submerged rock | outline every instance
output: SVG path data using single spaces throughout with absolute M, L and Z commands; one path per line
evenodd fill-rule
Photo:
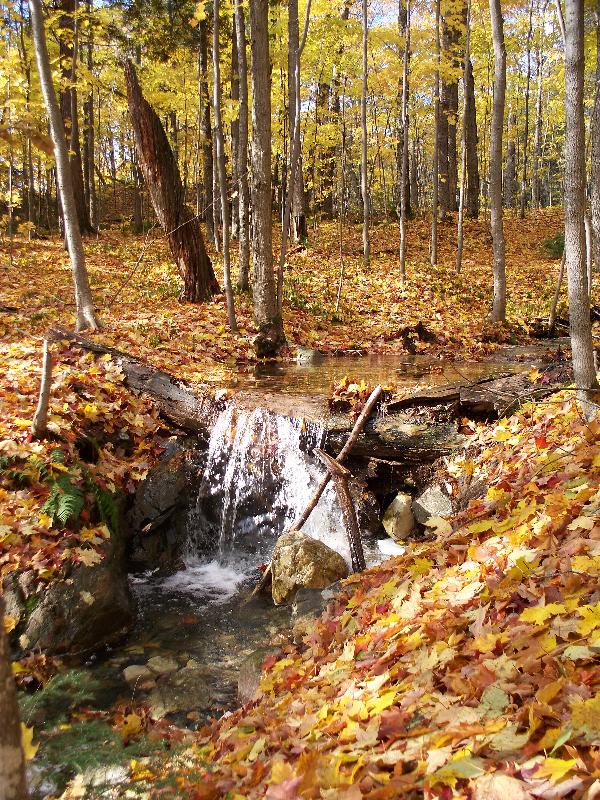
M 343 557 L 325 544 L 298 532 L 288 532 L 278 539 L 273 552 L 271 565 L 272 571 L 272 597 L 277 605 L 285 603 L 292 599 L 300 587 L 323 589 L 348 575 L 348 567 Z
M 154 679 L 156 675 L 147 666 L 134 664 L 127 667 L 123 670 L 123 676 L 126 682 L 131 685 L 134 686 L 138 684 L 144 684 Z
M 396 496 L 385 512 L 383 519 L 383 526 L 390 537 L 396 541 L 401 541 L 406 538 L 415 531 L 415 519 L 412 508 L 413 501 L 411 495 L 401 492 L 396 495 Z
M 149 695 L 148 700 L 152 715 L 155 719 L 159 719 L 169 714 L 187 711 L 194 708 L 204 708 L 210 704 L 210 690 L 205 671 L 200 669 L 185 667 L 180 670 L 172 673 L 159 682 Z
M 274 647 L 259 648 L 248 655 L 242 662 L 239 669 L 238 680 L 238 700 L 242 706 L 249 702 L 254 698 L 259 687 L 262 673 L 262 665 L 266 657 L 270 655 L 274 655 L 278 657 L 282 652 L 280 648 Z
M 451 516 L 453 512 L 452 503 L 450 498 L 439 485 L 433 485 L 426 489 L 412 504 L 412 511 L 417 521 L 424 525 L 430 517 L 440 517 L 445 518 Z
M 160 675 L 171 673 L 177 671 L 179 666 L 175 659 L 158 655 L 149 659 L 147 663 L 148 668 L 154 673 Z

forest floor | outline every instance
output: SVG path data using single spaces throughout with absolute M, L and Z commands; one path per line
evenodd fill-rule
M 266 661 L 260 699 L 197 734 L 165 732 L 140 709 L 116 714 L 109 722 L 126 743 L 143 736 L 169 738 L 172 753 L 129 761 L 125 785 L 107 790 L 105 797 L 152 795 L 197 798 L 310 798 L 463 797 L 480 800 L 498 797 L 600 797 L 600 596 L 597 589 L 600 572 L 600 424 L 584 422 L 568 390 L 496 424 L 473 426 L 470 452 L 447 464 L 446 480 L 458 491 L 468 483 L 484 487 L 465 512 L 432 528 L 431 539 L 414 545 L 407 554 L 351 579 L 301 646 L 288 646 L 284 659 Z M 94 563 L 109 526 L 98 506 L 66 526 L 42 508 L 60 473 L 87 492 L 91 481 L 104 490 L 131 492 L 157 457 L 151 439 L 160 424 L 152 405 L 125 390 L 122 373 L 109 358 L 86 355 L 64 343 L 54 343 L 55 369 L 50 420 L 54 441 L 33 441 L 28 430 L 37 399 L 43 333 L 54 324 L 72 325 L 71 284 L 67 258 L 59 242 L 17 239 L 2 246 L 3 291 L 0 318 L 0 576 L 28 567 L 42 583 L 60 577 L 65 562 Z M 417 219 L 410 227 L 406 289 L 397 286 L 396 226 L 380 226 L 373 231 L 373 261 L 368 270 L 362 266 L 358 228 L 345 232 L 345 277 L 340 310 L 335 312 L 340 262 L 336 227 L 322 226 L 305 253 L 294 253 L 288 270 L 284 314 L 289 343 L 328 351 L 403 352 L 408 344 L 405 329 L 421 322 L 437 339 L 430 343 L 409 337 L 408 348 L 446 358 L 470 358 L 486 354 L 496 341 L 527 341 L 530 321 L 546 314 L 554 291 L 559 259 L 547 256 L 542 243 L 561 229 L 561 214 L 550 211 L 524 221 L 508 221 L 509 326 L 493 331 L 485 321 L 490 298 L 490 245 L 484 223 L 468 223 L 463 274 L 454 273 L 455 228 L 442 225 L 440 267 L 428 265 L 428 223 Z M 225 381 L 254 361 L 250 298 L 237 296 L 240 336 L 227 332 L 224 297 L 198 306 L 178 304 L 179 283 L 161 239 L 149 240 L 142 261 L 143 240 L 110 230 L 85 244 L 104 329 L 96 337 L 196 383 Z M 93 439 L 97 450 L 93 465 L 82 465 L 81 439 Z M 93 796 L 76 778 L 64 799 Z M 127 447 L 118 441 L 121 431 L 128 431 Z

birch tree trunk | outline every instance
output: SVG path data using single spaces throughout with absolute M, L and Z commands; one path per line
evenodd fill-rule
M 231 332 L 237 332 L 238 328 L 236 320 L 233 294 L 231 282 L 230 255 L 230 218 L 225 160 L 224 140 L 221 107 L 220 47 L 219 38 L 219 0 L 213 0 L 213 110 L 215 125 L 215 132 L 218 170 L 222 227 L 224 279 L 228 321 Z
M 5 800 L 27 800 L 27 790 L 25 776 L 25 763 L 21 743 L 21 730 L 16 690 L 12 668 L 8 641 L 3 624 L 0 624 L 0 717 L 2 724 L 0 728 L 0 799 Z M 4 620 L 5 607 L 3 599 L 0 595 L 0 623 Z
M 75 292 L 76 310 L 76 330 L 88 329 L 95 330 L 99 327 L 95 314 L 78 220 L 72 182 L 70 165 L 64 126 L 53 84 L 42 11 L 40 0 L 29 0 L 32 34 L 41 87 L 50 126 L 50 130 L 55 152 L 57 185 L 61 199 L 67 246 L 70 258 Z
M 492 322 L 504 322 L 506 318 L 505 244 L 503 224 L 502 191 L 502 152 L 506 82 L 506 53 L 504 39 L 502 10 L 500 0 L 489 0 L 494 52 L 494 90 L 490 141 L 489 172 L 490 220 L 493 245 L 493 298 L 491 316 Z
M 565 177 L 564 183 L 565 235 L 565 249 L 568 284 L 571 344 L 575 383 L 579 388 L 578 395 L 583 402 L 586 416 L 591 416 L 593 409 L 589 402 L 592 390 L 598 387 L 594 362 L 587 275 L 586 270 L 585 215 L 585 142 L 583 97 L 584 87 L 584 20 L 583 3 L 579 0 L 565 0 Z
M 405 281 L 406 243 L 406 224 L 408 209 L 410 202 L 408 120 L 408 76 L 410 53 L 410 19 L 411 9 L 410 0 L 407 0 L 405 12 L 406 21 L 404 26 L 404 45 L 402 79 L 402 117 L 401 121 L 402 129 L 402 153 L 400 175 L 400 282 L 403 287 Z
M 361 188 L 363 207 L 363 256 L 364 264 L 368 267 L 370 260 L 370 204 L 368 180 L 368 160 L 367 107 L 368 75 L 368 0 L 362 0 L 362 77 L 361 100 Z
M 258 328 L 258 334 L 255 340 L 255 349 L 259 357 L 272 357 L 285 343 L 281 314 L 277 307 L 273 269 L 271 202 L 272 198 L 271 157 L 271 91 L 268 22 L 269 0 L 251 0 L 249 12 L 251 43 L 253 91 L 252 96 L 252 169 L 251 176 L 253 292 L 254 318 Z
M 235 29 L 238 59 L 239 81 L 238 153 L 238 165 L 239 195 L 238 199 L 239 219 L 239 263 L 238 286 L 241 291 L 247 291 L 249 286 L 249 196 L 248 173 L 248 130 L 249 126 L 248 113 L 248 75 L 246 45 L 246 26 L 242 0 L 235 0 Z
M 170 250 L 184 282 L 183 290 L 180 299 L 187 302 L 200 302 L 210 299 L 219 289 L 210 259 L 207 254 L 198 221 L 184 202 L 183 187 L 175 158 L 163 126 L 155 112 L 143 96 L 133 64 L 129 60 L 125 64 L 125 76 L 129 109 L 140 166 L 158 219 L 168 238 Z

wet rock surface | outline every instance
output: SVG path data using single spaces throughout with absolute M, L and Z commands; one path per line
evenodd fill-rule
M 434 485 L 427 488 L 412 504 L 412 511 L 416 520 L 422 524 L 426 524 L 429 517 L 441 517 L 445 518 L 451 516 L 453 512 L 452 501 L 448 495 L 440 485 Z
M 416 527 L 416 523 L 412 508 L 413 504 L 413 500 L 410 494 L 401 492 L 396 495 L 396 496 L 385 512 L 383 519 L 383 526 L 390 537 L 396 541 L 402 541 L 413 533 Z
M 299 588 L 323 589 L 348 575 L 348 567 L 342 556 L 323 543 L 298 532 L 289 532 L 279 538 L 274 549 L 271 562 L 272 576 L 272 596 L 276 605 L 284 604 L 292 599 Z
M 237 687 L 237 698 L 241 706 L 244 705 L 252 700 L 258 691 L 262 673 L 262 668 L 265 658 L 271 655 L 277 657 L 282 653 L 281 649 L 277 647 L 262 647 L 254 651 L 243 660 L 240 666 L 239 671 Z

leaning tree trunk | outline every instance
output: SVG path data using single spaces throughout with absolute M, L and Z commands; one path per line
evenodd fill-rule
M 258 327 L 258 334 L 255 340 L 255 349 L 259 357 L 273 356 L 285 343 L 281 313 L 277 307 L 273 269 L 271 204 L 272 198 L 271 157 L 271 91 L 268 24 L 269 20 L 269 0 L 253 0 L 250 4 L 250 20 L 253 88 L 252 100 L 252 221 L 253 300 L 255 321 Z
M 586 271 L 585 208 L 585 145 L 583 96 L 584 90 L 584 24 L 583 3 L 578 0 L 565 0 L 565 177 L 564 181 L 565 235 L 565 248 L 568 285 L 571 342 L 574 376 L 581 400 L 586 401 L 590 398 L 590 390 L 597 388 L 591 327 L 588 282 Z M 586 404 L 586 415 L 590 417 L 592 409 Z
M 5 608 L 3 599 L 0 595 L 0 719 L 2 723 L 0 727 L 0 799 L 5 800 L 26 800 L 27 794 L 25 775 L 25 766 L 21 742 L 21 730 L 16 690 L 12 669 L 8 640 L 4 630 L 3 621 Z
M 50 62 L 47 45 L 41 4 L 41 0 L 29 0 L 32 34 L 42 91 L 49 120 L 51 136 L 54 146 L 56 165 L 57 187 L 61 199 L 67 246 L 70 258 L 75 291 L 76 309 L 76 326 L 77 330 L 98 328 L 86 266 L 71 177 L 71 171 L 64 126 L 52 79 Z
M 248 172 L 248 129 L 249 125 L 248 88 L 248 74 L 246 48 L 246 29 L 244 11 L 242 0 L 235 0 L 235 30 L 237 45 L 239 80 L 238 156 L 238 168 L 239 190 L 238 204 L 239 212 L 239 263 L 238 286 L 241 291 L 247 291 L 249 284 L 249 195 Z
M 157 217 L 167 236 L 171 252 L 184 281 L 184 285 L 180 300 L 190 302 L 199 302 L 207 300 L 220 290 L 202 236 L 198 220 L 186 205 L 179 171 L 164 129 L 157 115 L 143 96 L 133 64 L 128 60 L 125 65 L 125 75 L 129 109 L 140 165 Z
M 506 54 L 503 27 L 503 20 L 500 0 L 489 0 L 494 51 L 494 89 L 490 144 L 489 173 L 490 219 L 493 247 L 493 299 L 491 317 L 492 322 L 504 322 L 506 317 L 505 238 L 504 237 L 502 199 L 502 147 L 506 84 Z

